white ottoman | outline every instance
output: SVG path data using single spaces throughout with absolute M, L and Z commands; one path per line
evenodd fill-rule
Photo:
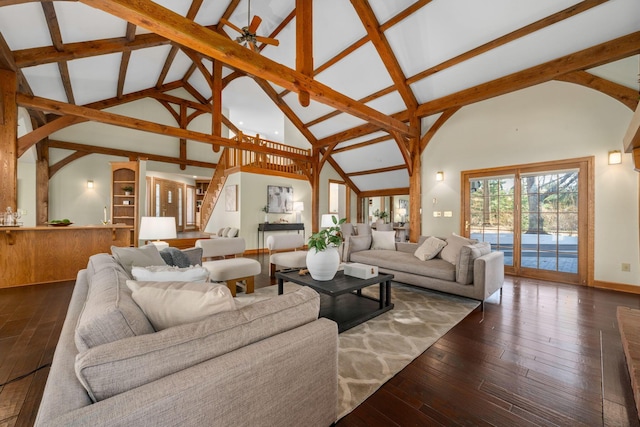
M 214 282 L 220 282 L 225 281 L 228 287 L 231 292 L 232 296 L 236 297 L 236 284 L 240 281 L 245 281 L 246 285 L 245 293 L 254 293 L 254 276 L 260 274 L 261 270 L 261 264 L 256 260 L 241 257 L 239 258 L 233 258 L 203 262 L 202 266 L 208 270 L 210 274 L 209 279 Z
M 275 253 L 270 256 L 270 276 L 275 277 L 276 266 L 279 266 L 287 268 L 306 268 L 306 259 L 307 251 L 293 251 L 289 252 L 285 252 Z

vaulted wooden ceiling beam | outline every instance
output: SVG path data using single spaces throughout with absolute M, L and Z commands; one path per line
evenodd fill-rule
M 410 85 L 427 77 L 484 53 L 515 40 L 521 38 L 554 24 L 588 10 L 610 0 L 584 0 L 584 1 L 532 23 L 482 45 L 441 63 L 435 66 L 425 70 L 407 79 L 406 83 Z
M 404 134 L 411 134 L 407 125 L 356 101 L 312 79 L 234 43 L 220 35 L 158 5 L 148 0 L 80 0 L 84 3 L 141 26 L 212 58 L 217 59 L 252 74 L 257 75 L 285 88 L 298 92 L 307 91 L 314 100 L 353 115 L 389 130 L 394 130 Z
M 396 57 L 384 33 L 380 30 L 380 26 L 368 0 L 350 0 L 363 25 L 379 56 L 404 102 L 407 109 L 414 110 L 417 106 L 417 101 L 415 96 L 406 83 L 406 78 Z
M 392 166 L 381 168 L 347 173 L 347 175 L 351 177 L 358 176 L 362 176 L 380 173 L 396 171 L 401 170 L 406 170 L 408 167 L 404 164 Z
M 117 156 L 131 158 L 145 158 L 149 160 L 174 164 L 187 163 L 187 165 L 208 168 L 213 168 L 218 167 L 216 163 L 207 162 L 187 159 L 186 161 L 178 158 L 142 152 L 105 147 L 96 146 L 53 140 L 49 140 L 48 145 L 51 148 L 55 148 L 68 150 L 72 150 L 88 154 L 99 154 Z
M 217 144 L 255 152 L 271 153 L 298 160 L 309 161 L 311 157 L 273 148 L 235 141 L 233 140 L 199 132 L 193 131 L 128 117 L 112 113 L 64 103 L 48 99 L 18 94 L 16 98 L 18 105 L 28 108 L 33 108 L 56 114 L 74 116 L 93 121 L 127 128 L 135 130 L 188 139 L 204 143 Z
M 573 83 L 588 87 L 606 94 L 616 99 L 628 107 L 633 111 L 637 108 L 639 100 L 639 96 L 637 91 L 611 81 L 602 78 L 585 71 L 576 71 L 556 77 L 556 80 Z
M 451 107 L 464 106 L 549 81 L 568 73 L 601 65 L 605 63 L 621 59 L 640 52 L 640 31 L 630 34 L 536 66 L 494 80 L 420 105 L 416 112 L 418 118 L 441 112 Z
M 49 2 L 45 2 L 40 4 L 43 10 L 51 39 L 54 47 L 59 52 L 64 50 L 64 46 L 60 29 L 53 3 Z M 66 61 L 60 61 L 57 63 L 65 94 L 69 103 L 75 103 L 68 67 Z

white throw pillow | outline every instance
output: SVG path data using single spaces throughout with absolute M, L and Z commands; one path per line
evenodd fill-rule
M 230 228 L 229 229 L 227 232 L 226 237 L 233 238 L 233 237 L 237 237 L 239 230 L 238 228 L 232 228 L 234 227 Z
M 414 256 L 423 261 L 429 260 L 435 257 L 447 244 L 446 242 L 440 239 L 433 237 L 428 237 L 417 249 L 414 253 Z
M 460 254 L 460 251 L 464 245 L 474 244 L 478 241 L 474 239 L 468 239 L 453 233 L 446 239 L 447 244 L 442 250 L 440 254 L 441 258 L 446 261 L 457 266 Z
M 158 331 L 175 326 L 199 321 L 213 314 L 227 311 L 235 310 L 235 303 L 227 286 L 222 284 L 183 282 L 141 282 L 127 279 L 127 285 L 132 291 L 132 298 L 138 304 L 153 326 L 156 331 Z
M 133 279 L 139 281 L 155 281 L 162 282 L 173 281 L 194 282 L 207 281 L 209 276 L 209 272 L 206 268 L 199 266 L 180 268 L 173 266 L 154 266 L 142 267 L 134 266 L 131 271 Z
M 382 231 L 372 230 L 372 241 L 371 250 L 380 250 L 384 249 L 391 250 L 395 250 L 395 231 Z

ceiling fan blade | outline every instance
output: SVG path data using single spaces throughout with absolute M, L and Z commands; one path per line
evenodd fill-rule
M 279 42 L 277 39 L 259 36 L 255 36 L 256 40 L 257 41 L 261 43 L 275 46 L 279 46 Z
M 255 34 L 255 33 L 257 30 L 262 21 L 262 20 L 259 16 L 255 15 L 251 21 L 250 25 L 249 26 L 249 32 Z
M 252 42 L 248 42 L 249 48 L 254 52 L 259 53 L 259 50 L 256 43 Z
M 242 29 L 238 27 L 229 21 L 223 18 L 221 18 L 220 21 L 221 24 L 228 26 L 236 31 L 241 34 L 243 34 L 244 33 Z

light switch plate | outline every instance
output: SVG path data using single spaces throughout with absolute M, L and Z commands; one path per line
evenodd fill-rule
M 444 211 L 444 217 L 452 217 L 452 211 Z

